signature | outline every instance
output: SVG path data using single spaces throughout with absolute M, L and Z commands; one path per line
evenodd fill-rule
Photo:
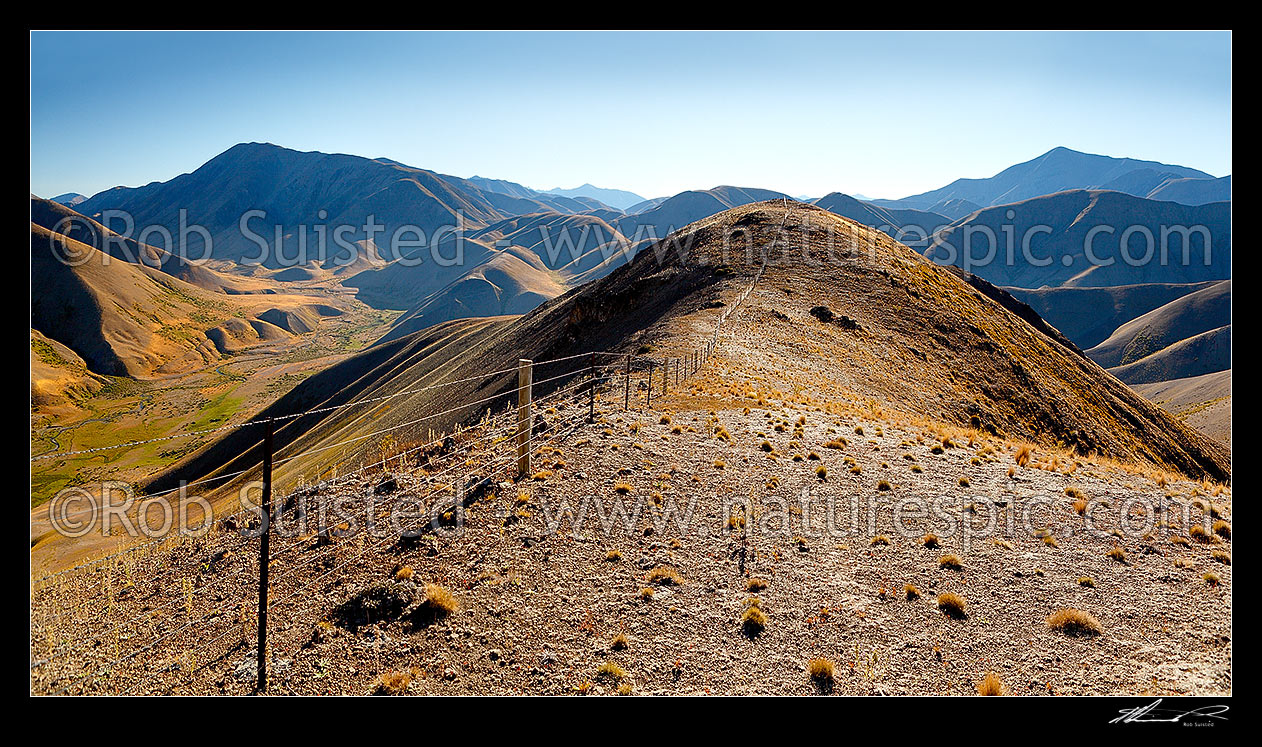
M 1197 717 L 1197 720 L 1209 719 L 1226 720 L 1225 713 L 1229 710 L 1229 706 L 1220 704 L 1216 705 L 1210 705 L 1184 712 L 1180 712 L 1170 708 L 1160 709 L 1156 707 L 1163 702 L 1161 698 L 1147 705 L 1131 709 L 1123 709 L 1119 711 L 1120 715 L 1109 722 L 1113 724 L 1120 723 L 1179 723 L 1183 719 L 1190 716 Z

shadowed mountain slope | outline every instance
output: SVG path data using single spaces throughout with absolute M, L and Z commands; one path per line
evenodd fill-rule
M 121 376 L 143 376 L 197 366 L 218 357 L 202 332 L 209 325 L 192 322 L 210 302 L 199 289 L 145 265 L 137 265 L 114 259 L 91 247 L 31 223 L 31 276 L 38 279 L 38 290 L 32 295 L 31 328 L 73 350 L 93 373 Z M 67 256 L 79 260 L 75 265 L 61 260 Z
M 436 292 L 400 317 L 391 329 L 377 344 L 397 339 L 440 323 L 456 319 L 524 314 L 567 290 L 546 269 L 531 263 L 533 256 L 519 257 L 520 248 L 515 247 L 489 260 L 440 291 Z
M 1153 383 L 1196 376 L 1229 370 L 1232 366 L 1231 353 L 1231 324 L 1180 340 L 1136 361 L 1107 369 L 1117 378 L 1129 384 Z
M 841 216 L 881 231 L 912 248 L 928 247 L 929 238 L 936 231 L 949 225 L 953 221 L 945 215 L 934 212 L 910 209 L 882 207 L 873 203 L 861 201 L 850 196 L 834 192 L 816 200 L 813 204 Z
M 1228 279 L 1231 265 L 1231 203 L 1190 206 L 1140 198 L 1118 192 L 1076 190 L 1054 194 L 979 211 L 937 234 L 925 255 L 936 262 L 960 266 L 998 285 L 1030 288 L 1065 286 L 1106 286 L 1148 283 L 1182 283 Z M 1124 234 L 1128 241 L 1128 255 L 1118 247 Z M 1028 252 L 1022 248 L 1028 240 Z
M 350 245 L 370 239 L 386 257 L 390 239 L 401 227 L 417 226 L 427 239 L 442 227 L 482 227 L 510 215 L 545 211 L 578 212 L 605 207 L 598 202 L 553 196 L 531 197 L 483 190 L 471 181 L 404 165 L 388 159 L 369 159 L 351 155 L 296 151 L 264 143 L 244 143 L 227 150 L 190 174 L 136 188 L 119 187 L 100 193 L 79 205 L 80 211 L 93 217 L 105 210 L 123 210 L 130 214 L 136 226 L 161 225 L 178 235 L 181 208 L 186 210 L 185 222 L 205 227 L 213 240 L 215 260 L 258 263 L 263 241 L 270 249 L 263 264 L 272 268 L 317 262 L 348 253 L 337 241 Z M 201 256 L 203 240 L 199 233 L 189 234 L 190 256 Z M 265 217 L 253 216 L 242 231 L 241 218 L 254 209 L 264 211 Z M 322 247 L 314 226 L 318 225 L 329 226 Z M 370 215 L 380 227 L 370 235 L 364 228 Z M 331 235 L 339 225 L 352 229 L 338 236 Z M 416 240 L 416 234 L 408 231 L 402 238 Z M 454 278 L 457 273 L 445 276 L 438 286 Z
M 1149 199 L 1169 201 L 1189 205 L 1199 205 L 1214 202 L 1231 201 L 1231 177 L 1211 178 L 1194 178 L 1155 169 L 1139 169 L 1101 186 L 1101 189 L 1119 191 Z
M 1198 205 L 1231 200 L 1231 175 L 1215 179 L 1169 178 L 1146 195 L 1150 199 L 1171 201 L 1189 205 Z
M 1077 345 L 1085 350 L 1104 341 L 1119 327 L 1129 321 L 1185 295 L 1212 286 L 1219 280 L 1190 284 L 1143 284 L 1100 287 L 1066 287 L 1033 289 L 1005 287 L 1011 294 L 1029 305 L 1044 319 L 1062 332 Z
M 1123 324 L 1105 340 L 1088 350 L 1086 354 L 1105 368 L 1129 364 L 1152 354 L 1181 340 L 1231 324 L 1231 281 L 1227 280 L 1186 295 Z
M 64 235 L 78 242 L 107 253 L 112 257 L 135 264 L 143 264 L 205 290 L 239 293 L 250 292 L 249 284 L 199 264 L 187 261 L 163 249 L 139 243 L 135 239 L 122 237 L 95 221 L 62 204 L 32 196 L 30 204 L 32 222 L 52 232 Z

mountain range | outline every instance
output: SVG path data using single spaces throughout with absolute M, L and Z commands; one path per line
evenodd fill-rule
M 136 188 L 116 187 L 74 204 L 78 212 L 103 219 L 108 210 L 127 210 L 136 226 L 159 225 L 176 235 L 182 220 L 206 227 L 215 244 L 212 260 L 202 265 L 173 262 L 170 254 L 149 246 L 150 265 L 208 292 L 233 294 L 258 291 L 248 285 L 257 278 L 291 284 L 331 278 L 374 307 L 403 312 L 379 340 L 383 345 L 437 324 L 459 319 L 523 314 L 570 290 L 601 279 L 674 231 L 732 208 L 769 200 L 794 201 L 779 191 L 726 185 L 643 201 L 635 193 L 591 187 L 541 192 L 508 180 L 445 175 L 382 158 L 294 151 L 266 143 L 244 143 L 226 151 L 190 174 Z M 899 240 L 935 262 L 953 264 L 1019 297 L 1087 352 L 1139 316 L 1230 276 L 1230 179 L 1192 169 L 1149 161 L 1105 157 L 1058 148 L 987 179 L 961 179 L 940 189 L 899 200 L 864 200 L 834 192 L 813 201 L 818 207 Z M 1191 375 L 1211 351 L 1222 359 L 1224 337 L 1218 326 L 1196 333 L 1210 336 L 1172 350 L 1164 364 L 1124 369 L 1139 361 L 1103 362 L 1137 383 L 1159 375 Z M 1182 262 L 1182 235 L 1171 235 L 1170 261 L 1134 265 L 1119 259 L 1119 229 L 1139 227 L 1131 243 L 1142 254 L 1143 230 L 1159 239 L 1164 226 L 1201 226 L 1205 231 L 1190 232 L 1189 262 Z M 989 234 L 1005 241 L 1006 232 L 1031 236 L 1029 258 L 1017 250 L 1009 262 L 1001 245 L 996 262 L 967 262 L 958 249 L 966 235 L 974 238 L 973 256 L 987 253 Z M 382 227 L 376 235 L 352 230 L 342 246 L 313 240 L 315 225 L 362 226 L 370 215 Z M 386 237 L 406 226 L 417 226 L 433 244 L 390 254 Z M 94 350 L 79 351 L 99 371 L 118 369 Z M 251 208 L 267 212 L 248 227 L 260 236 L 244 233 L 238 221 Z M 32 211 L 49 213 L 40 223 L 47 229 L 54 219 L 49 202 L 32 200 Z M 1113 263 L 1101 267 L 1088 261 L 1084 248 L 1089 233 L 1095 255 Z M 305 262 L 292 262 L 304 238 L 313 249 Z M 433 235 L 458 221 L 464 228 L 458 243 L 453 233 Z M 190 234 L 192 254 L 200 252 L 200 235 Z M 268 244 L 268 254 L 260 261 L 258 241 Z M 438 262 L 461 251 L 461 262 Z M 44 330 L 51 340 L 66 336 Z M 92 232 L 109 233 L 98 222 Z
M 645 201 L 644 198 L 630 191 L 597 187 L 590 184 L 584 184 L 579 187 L 571 189 L 554 188 L 544 191 L 548 194 L 555 194 L 567 197 L 584 197 L 594 199 L 612 207 L 622 210 L 627 210 L 631 207 Z
M 895 200 L 874 200 L 877 204 L 888 207 L 903 207 L 941 212 L 942 202 L 958 200 L 980 207 L 986 207 L 1018 202 L 1061 191 L 1084 189 L 1113 189 L 1148 198 L 1166 181 L 1188 179 L 1201 183 L 1170 190 L 1168 200 L 1177 196 L 1197 200 L 1193 204 L 1230 200 L 1230 178 L 1218 179 L 1197 169 L 1128 158 L 1117 158 L 1079 152 L 1063 147 L 1057 147 L 1036 158 L 1010 167 L 991 177 L 976 179 L 962 178 L 935 190 Z

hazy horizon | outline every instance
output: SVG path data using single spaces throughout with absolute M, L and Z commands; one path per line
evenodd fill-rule
M 1231 173 L 1230 33 L 691 33 L 151 33 L 31 33 L 31 191 L 44 197 L 165 181 L 194 169 L 238 142 L 263 141 L 294 149 L 383 157 L 446 174 L 511 180 L 539 190 L 592 184 L 652 198 L 727 184 L 815 196 L 837 191 L 894 199 L 940 187 L 960 177 L 984 178 L 1057 147 L 1186 166 L 1219 176 Z

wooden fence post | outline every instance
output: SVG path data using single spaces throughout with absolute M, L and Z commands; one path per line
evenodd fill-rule
M 264 435 L 263 469 L 262 476 L 263 485 L 260 544 L 259 553 L 258 605 L 257 618 L 258 629 L 257 638 L 257 692 L 264 693 L 267 689 L 267 623 L 269 576 L 270 537 L 273 451 L 273 423 L 268 421 Z
M 593 351 L 590 358 L 590 366 L 589 411 L 588 422 L 594 422 L 594 401 L 596 386 L 596 356 Z
M 517 431 L 516 435 L 518 462 L 518 473 L 519 479 L 528 476 L 532 473 L 530 440 L 533 422 L 532 413 L 533 360 L 519 358 L 517 402 Z

